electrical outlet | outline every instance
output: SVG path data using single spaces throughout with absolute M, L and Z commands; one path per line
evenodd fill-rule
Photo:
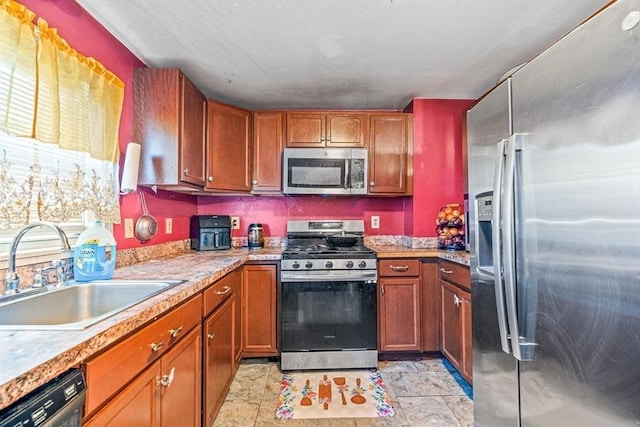
M 172 218 L 166 218 L 165 221 L 165 233 L 168 234 L 172 234 Z
M 379 229 L 380 227 L 380 217 L 378 216 L 371 216 L 371 228 L 374 229 Z
M 234 229 L 240 229 L 240 221 L 239 217 L 233 216 L 231 218 L 231 228 Z
M 134 237 L 134 231 L 133 218 L 125 218 L 124 223 L 124 235 L 125 239 L 129 239 Z

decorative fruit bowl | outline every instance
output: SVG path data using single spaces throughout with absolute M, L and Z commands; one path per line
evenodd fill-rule
M 436 223 L 436 230 L 438 237 L 438 249 L 453 250 L 463 250 L 465 245 L 464 226 L 464 213 L 460 204 L 448 204 L 440 210 L 435 221 Z

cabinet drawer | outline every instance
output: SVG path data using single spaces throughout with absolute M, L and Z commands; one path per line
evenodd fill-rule
M 198 295 L 109 349 L 100 355 L 86 363 L 86 375 L 88 384 L 86 398 L 85 414 L 88 415 L 161 355 L 191 329 L 201 322 L 202 298 Z
M 420 272 L 420 261 L 417 259 L 384 259 L 379 261 L 379 275 L 384 277 L 395 276 L 419 276 Z
M 227 298 L 231 296 L 236 283 L 240 286 L 241 278 L 241 269 L 236 269 L 217 281 L 211 286 L 204 291 L 204 313 L 203 317 L 207 316 L 214 310 L 224 302 Z
M 447 261 L 439 261 L 439 274 L 441 279 L 451 282 L 470 290 L 470 272 L 469 267 Z

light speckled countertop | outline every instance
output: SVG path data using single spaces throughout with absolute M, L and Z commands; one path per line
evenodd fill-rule
M 213 282 L 246 262 L 253 261 L 280 261 L 283 249 L 278 247 L 257 250 L 237 249 L 221 251 L 191 252 L 181 255 L 156 259 L 116 269 L 113 279 L 181 279 L 185 282 L 93 325 L 83 330 L 75 331 L 38 331 L 8 330 L 0 331 L 0 409 L 4 408 L 34 389 L 69 369 L 76 366 L 144 324 L 201 291 Z M 437 257 L 468 265 L 468 254 L 464 252 L 450 252 L 431 249 L 415 249 L 398 246 L 370 246 L 376 251 L 379 258 L 402 257 Z

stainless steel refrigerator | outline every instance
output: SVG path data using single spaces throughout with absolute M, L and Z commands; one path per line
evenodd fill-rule
M 476 427 L 525 426 L 640 426 L 640 23 L 640 0 L 618 0 L 533 59 L 487 94 L 468 113 L 469 229 L 472 279 L 474 412 Z

